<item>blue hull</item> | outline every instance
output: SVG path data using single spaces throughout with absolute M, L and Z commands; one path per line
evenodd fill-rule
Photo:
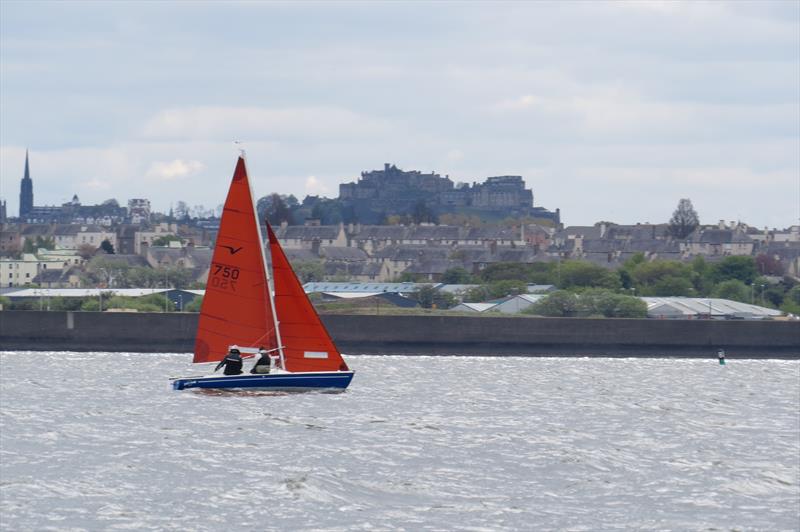
M 252 374 L 177 379 L 173 381 L 173 389 L 178 390 L 193 388 L 216 389 L 243 389 L 281 391 L 303 391 L 329 389 L 345 390 L 353 378 L 354 372 L 350 371 L 345 372 L 339 371 L 337 372 L 285 373 L 260 375 Z

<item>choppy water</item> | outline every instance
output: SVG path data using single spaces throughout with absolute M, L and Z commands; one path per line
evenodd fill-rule
M 716 360 L 350 357 L 356 376 L 347 393 L 279 395 L 171 391 L 166 379 L 185 370 L 189 356 L 91 353 L 4 353 L 0 355 L 0 528 L 7 530 L 489 530 L 725 529 L 792 530 L 800 528 L 800 363 L 787 361 L 732 360 L 722 368 Z

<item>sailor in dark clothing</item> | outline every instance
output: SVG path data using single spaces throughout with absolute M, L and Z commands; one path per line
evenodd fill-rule
M 235 346 L 230 349 L 228 354 L 217 366 L 214 371 L 216 372 L 220 367 L 225 366 L 224 373 L 226 375 L 238 375 L 242 373 L 242 361 L 239 349 Z
M 251 373 L 256 374 L 268 374 L 270 371 L 271 361 L 267 351 L 266 351 L 264 347 L 260 347 L 259 352 L 260 358 L 256 362 L 251 370 Z

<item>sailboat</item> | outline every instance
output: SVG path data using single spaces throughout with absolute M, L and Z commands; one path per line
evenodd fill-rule
M 238 159 L 223 210 L 198 323 L 193 358 L 195 364 L 220 362 L 232 348 L 238 349 L 244 358 L 265 350 L 271 360 L 269 374 L 251 374 L 247 362 L 239 375 L 211 374 L 171 379 L 175 391 L 193 388 L 228 389 L 257 389 L 281 391 L 300 391 L 320 389 L 344 390 L 355 375 L 348 367 L 302 287 L 269 223 L 265 219 L 273 275 L 270 279 L 264 243 L 243 154 Z

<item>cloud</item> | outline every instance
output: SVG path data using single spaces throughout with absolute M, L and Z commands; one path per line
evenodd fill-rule
M 198 173 L 205 169 L 205 165 L 198 161 L 185 161 L 181 159 L 177 159 L 167 162 L 156 162 L 152 163 L 145 176 L 152 179 L 168 181 L 182 179 Z
M 279 139 L 285 140 L 310 139 L 337 139 L 376 134 L 388 130 L 388 126 L 380 121 L 343 108 L 333 107 L 293 107 L 283 108 L 202 106 L 198 107 L 165 109 L 147 120 L 142 129 L 143 137 L 150 139 L 210 140 L 239 140 L 243 141 Z
M 94 178 L 80 183 L 80 186 L 84 188 L 90 189 L 94 191 L 99 191 L 108 190 L 112 187 L 109 182 Z
M 312 175 L 307 178 L 304 186 L 306 194 L 313 195 L 326 195 L 330 190 L 328 186 L 326 185 L 316 177 Z

